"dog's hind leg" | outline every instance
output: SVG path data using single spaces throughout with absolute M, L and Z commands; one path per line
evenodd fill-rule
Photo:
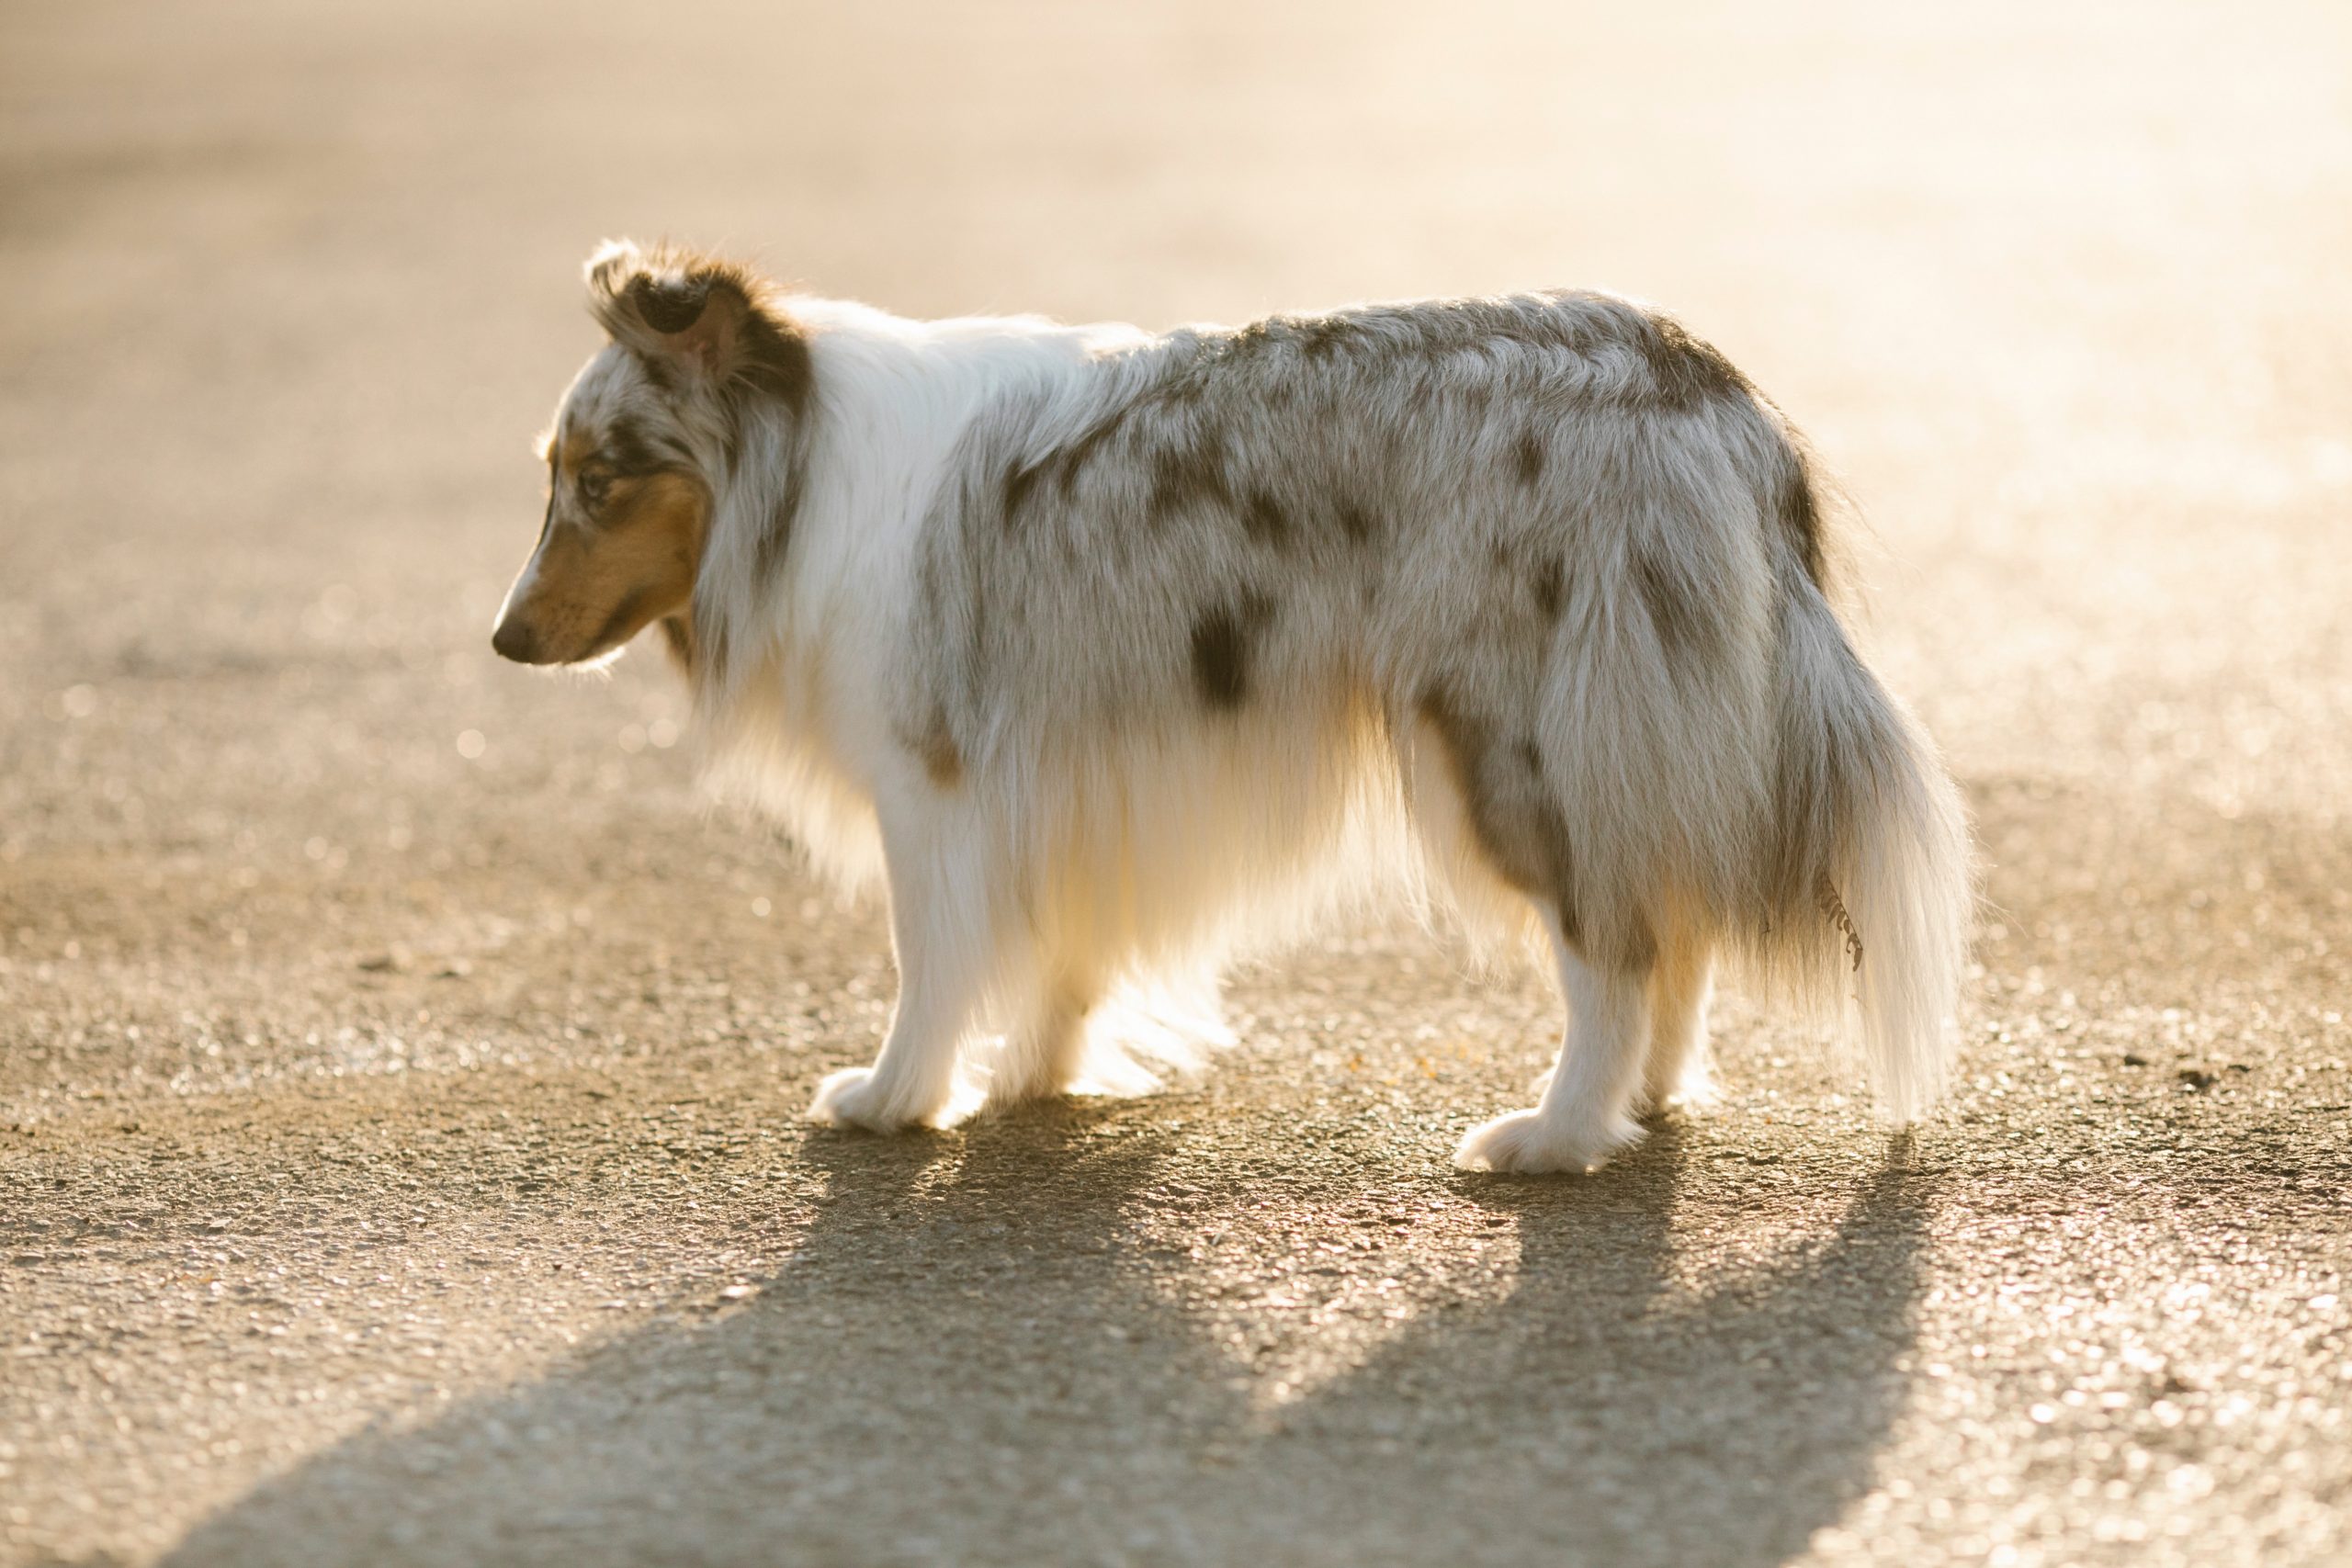
M 990 886 L 976 835 L 957 835 L 942 825 L 925 823 L 916 829 L 885 836 L 892 932 L 900 979 L 898 1004 L 885 1042 L 872 1067 L 840 1070 L 822 1080 L 808 1113 L 809 1120 L 882 1132 L 944 1123 L 967 1107 L 957 1103 L 957 1056 L 981 999 L 996 985 L 1002 957 L 990 911 Z
M 1457 1147 L 1455 1162 L 1465 1168 L 1518 1174 L 1592 1170 L 1643 1135 L 1630 1113 L 1638 1095 L 1651 1038 L 1648 966 L 1596 963 L 1564 938 L 1556 920 L 1547 914 L 1568 1015 L 1561 1057 L 1535 1109 L 1501 1117 L 1473 1129 Z
M 1684 923 L 1671 931 L 1662 946 L 1651 981 L 1651 1036 L 1645 1069 L 1644 1097 L 1652 1110 L 1671 1106 L 1696 1107 L 1713 1100 L 1707 1056 L 1707 1010 L 1712 993 L 1712 955 L 1709 942 L 1697 926 Z

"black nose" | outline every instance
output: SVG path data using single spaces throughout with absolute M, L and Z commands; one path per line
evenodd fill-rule
M 517 620 L 508 619 L 501 623 L 493 632 L 492 646 L 498 654 L 509 660 L 527 664 L 537 662 L 537 640 L 529 627 Z

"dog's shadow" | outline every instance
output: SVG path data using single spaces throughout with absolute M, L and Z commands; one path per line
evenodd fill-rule
M 1380 1349 L 1266 1419 L 1248 1371 L 1165 1287 L 1194 1263 L 1136 1224 L 1137 1205 L 1170 1167 L 1170 1145 L 1148 1120 L 1068 1109 L 911 1144 L 816 1134 L 804 1153 L 828 1173 L 831 1192 L 795 1254 L 750 1306 L 707 1323 L 649 1325 L 537 1383 L 476 1400 L 418 1429 L 363 1433 L 244 1497 L 186 1538 L 168 1563 L 1367 1563 L 1410 1561 L 1765 1564 L 1784 1562 L 1864 1491 L 1904 1398 L 1896 1360 L 1910 1345 L 1928 1195 L 1897 1156 L 1858 1186 L 1834 1229 L 1717 1289 L 1676 1282 L 1672 1220 L 1690 1153 L 1670 1125 L 1611 1173 L 1579 1181 L 1458 1180 L 1502 1235 L 1518 1230 L 1516 1277 L 1500 1300 L 1426 1300 Z
M 1679 1127 L 1669 1123 L 1623 1166 L 1584 1181 L 1485 1182 L 1476 1190 L 1518 1222 L 1519 1265 L 1511 1294 L 1493 1305 L 1425 1314 L 1370 1362 L 1292 1414 L 1282 1440 L 1260 1460 L 1261 1517 L 1311 1536 L 1317 1562 L 1387 1561 L 1398 1510 L 1446 1521 L 1415 1555 L 1461 1562 L 1761 1565 L 1785 1562 L 1871 1487 L 1878 1456 L 1903 1409 L 1906 1382 L 1897 1365 L 1913 1344 L 1932 1179 L 1913 1171 L 1909 1139 L 1891 1140 L 1884 1162 L 1847 1193 L 1834 1227 L 1757 1262 L 1716 1238 L 1722 1262 L 1677 1262 L 1672 1220 L 1692 1153 Z M 1391 1411 L 1409 1404 L 1417 1416 L 1404 1441 L 1386 1427 Z M 1320 1484 L 1291 1490 L 1290 1473 L 1319 1470 Z

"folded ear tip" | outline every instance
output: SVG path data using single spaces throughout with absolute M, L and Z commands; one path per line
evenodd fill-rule
M 704 312 L 710 294 L 710 279 L 690 276 L 657 281 L 651 274 L 640 272 L 632 277 L 628 286 L 630 300 L 641 320 L 655 332 L 667 335 L 686 332 L 696 324 Z

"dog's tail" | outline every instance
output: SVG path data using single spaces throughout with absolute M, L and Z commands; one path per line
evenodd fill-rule
M 1842 1012 L 1847 995 L 1858 1003 L 1862 1061 L 1884 1117 L 1899 1124 L 1927 1111 L 1943 1089 L 1951 1050 L 1950 1020 L 1961 986 L 1973 900 L 1970 843 L 1959 794 L 1925 732 L 1860 660 L 1823 590 L 1818 552 L 1790 552 L 1781 571 L 1775 704 L 1777 752 L 1766 863 L 1768 921 L 1758 957 L 1767 974 L 1806 1001 Z M 1792 539 L 1814 540 L 1820 513 L 1807 466 L 1797 457 L 1780 499 Z

